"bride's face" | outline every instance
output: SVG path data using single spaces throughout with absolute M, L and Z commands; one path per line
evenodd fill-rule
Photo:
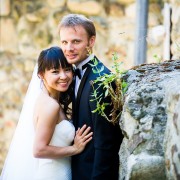
M 72 69 L 70 67 L 64 68 L 60 67 L 59 69 L 55 69 L 45 70 L 45 71 L 42 78 L 43 78 L 44 85 L 45 85 L 47 90 L 51 93 L 55 93 L 56 91 L 63 92 L 67 91 L 71 83 L 72 83 L 73 75 Z

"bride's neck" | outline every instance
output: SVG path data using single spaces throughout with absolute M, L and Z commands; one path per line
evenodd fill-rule
M 47 94 L 52 98 L 58 102 L 59 104 L 60 92 L 56 91 L 52 92 L 53 91 L 48 90 L 48 87 L 47 89 L 44 85 L 43 88 L 43 92 Z

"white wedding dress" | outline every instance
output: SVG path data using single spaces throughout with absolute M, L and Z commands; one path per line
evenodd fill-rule
M 39 159 L 38 161 L 37 172 L 35 176 L 35 180 L 71 180 L 71 157 L 63 157 L 65 158 L 53 159 Z M 70 122 L 66 120 L 62 120 L 59 124 L 56 125 L 54 133 L 50 143 L 52 145 L 62 147 L 71 145 L 75 135 L 75 129 L 71 122 Z
M 71 157 L 67 157 L 56 159 L 38 159 L 33 157 L 32 154 L 32 146 L 30 146 L 30 148 L 28 152 L 27 151 L 23 151 L 19 154 L 22 154 L 22 159 L 20 155 L 14 156 L 9 156 L 9 161 L 7 161 L 7 167 L 0 178 L 0 180 L 71 180 Z M 70 121 L 66 120 L 62 120 L 59 124 L 56 125 L 50 144 L 56 146 L 63 147 L 71 145 L 75 135 L 75 129 L 73 125 Z
M 33 157 L 33 146 L 35 133 L 34 130 L 33 118 L 35 103 L 38 97 L 42 90 L 41 85 L 41 81 L 37 75 L 37 66 L 36 64 L 32 77 L 24 102 L 23 106 L 17 126 L 9 149 L 0 178 L 0 180 L 71 180 L 71 157 L 68 157 L 56 159 L 39 159 Z M 70 121 L 66 120 L 62 120 L 59 124 L 56 125 L 55 130 L 50 143 L 52 145 L 62 147 L 71 145 L 75 135 L 75 129 L 73 125 Z

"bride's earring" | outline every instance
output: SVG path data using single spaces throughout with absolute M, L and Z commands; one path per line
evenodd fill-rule
M 44 81 L 43 80 L 45 79 L 41 78 L 40 84 L 40 88 L 43 89 L 44 85 Z

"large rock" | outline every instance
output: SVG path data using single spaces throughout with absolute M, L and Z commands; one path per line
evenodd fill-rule
M 67 6 L 71 12 L 72 11 L 74 13 L 81 13 L 87 15 L 98 15 L 103 9 L 101 7 L 100 3 L 99 3 L 95 1 L 89 1 L 79 2 L 75 0 L 70 0 L 67 2 Z
M 120 121 L 120 125 L 125 136 L 120 151 L 120 160 L 121 164 L 120 171 L 120 180 L 124 179 L 139 180 L 153 180 L 174 179 L 178 180 L 180 176 L 180 129 L 179 120 L 180 114 L 179 110 L 180 104 L 180 60 L 175 61 L 169 61 L 158 64 L 146 64 L 135 67 L 127 72 L 127 73 L 124 77 L 128 84 L 128 90 L 126 94 L 122 115 Z
M 17 36 L 18 37 L 16 29 L 14 25 L 14 23 L 13 19 L 9 18 L 0 18 L 0 51 L 7 51 L 15 53 L 18 53 L 18 40 Z
M 125 15 L 129 18 L 135 19 L 134 20 L 135 22 L 136 14 L 136 3 L 132 3 L 134 4 L 131 4 L 125 8 Z
M 47 0 L 49 6 L 53 8 L 59 8 L 65 6 L 66 0 Z
M 113 3 L 105 5 L 109 7 L 106 8 L 108 8 L 108 12 L 110 17 L 112 16 L 113 17 L 118 17 L 119 18 L 124 16 L 123 7 L 117 3 Z
M 10 10 L 11 8 L 10 4 L 10 0 L 1 0 L 0 3 L 1 7 L 0 5 L 0 16 L 6 16 L 10 14 Z
M 127 5 L 132 3 L 136 1 L 134 0 L 118 0 L 116 1 L 123 5 Z
M 167 123 L 165 135 L 164 149 L 165 153 L 165 161 L 167 178 L 170 179 L 175 179 L 179 180 L 180 178 L 180 142 L 179 144 L 180 138 L 180 91 L 180 83 L 176 81 L 172 81 L 168 89 L 167 90 L 167 97 L 166 95 L 167 101 L 167 110 L 168 114 L 167 119 Z
M 178 3 L 176 7 L 175 4 L 172 8 L 172 18 L 171 16 L 172 22 L 172 29 L 171 36 L 172 40 L 171 51 L 173 55 L 173 58 L 180 58 L 180 28 L 179 30 L 180 24 L 180 2 L 178 6 Z

